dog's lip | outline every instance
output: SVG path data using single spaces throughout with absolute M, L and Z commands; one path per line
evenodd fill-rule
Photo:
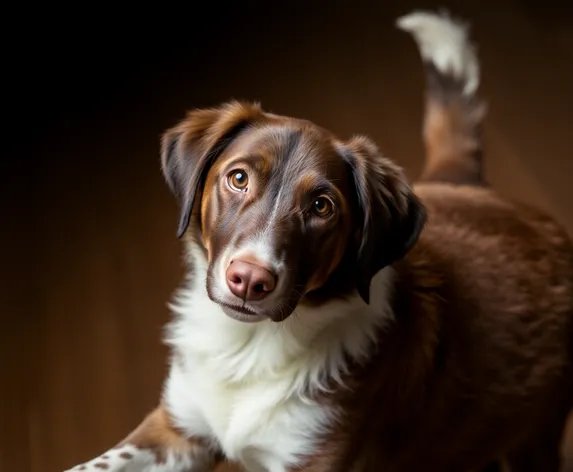
M 229 308 L 247 315 L 259 315 L 255 311 L 247 307 L 222 302 L 221 305 L 227 308 Z
M 222 302 L 218 302 L 224 310 L 227 315 L 238 320 L 250 322 L 259 321 L 268 318 L 264 315 L 256 312 L 248 307 L 241 306 Z

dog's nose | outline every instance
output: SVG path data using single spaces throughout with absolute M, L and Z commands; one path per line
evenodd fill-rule
M 274 290 L 276 283 L 276 275 L 266 268 L 256 264 L 241 260 L 236 260 L 231 262 L 226 272 L 227 282 L 229 288 L 233 294 L 245 301 L 254 301 L 261 300 Z

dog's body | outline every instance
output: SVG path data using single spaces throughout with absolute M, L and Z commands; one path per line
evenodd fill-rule
M 558 471 L 560 438 L 573 399 L 573 248 L 562 228 L 537 210 L 502 199 L 483 181 L 479 129 L 484 109 L 475 94 L 479 80 L 477 60 L 461 26 L 448 19 L 428 14 L 413 14 L 401 20 L 400 27 L 415 34 L 430 78 L 425 128 L 428 162 L 421 180 L 411 191 L 398 167 L 380 156 L 372 142 L 360 137 L 345 143 L 311 123 L 266 113 L 257 106 L 233 103 L 217 109 L 196 112 L 164 136 L 163 161 L 167 181 L 181 201 L 180 235 L 184 233 L 191 276 L 173 306 L 176 316 L 167 333 L 173 356 L 161 406 L 115 449 L 74 470 L 108 470 L 114 472 L 210 472 L 225 458 L 253 472 L 345 472 L 476 471 L 503 459 L 512 471 Z

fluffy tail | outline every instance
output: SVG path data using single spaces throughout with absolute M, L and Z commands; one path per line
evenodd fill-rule
M 398 28 L 411 34 L 417 44 L 425 68 L 427 81 L 425 118 L 424 123 L 424 141 L 426 148 L 426 161 L 420 180 L 424 181 L 439 181 L 457 184 L 485 185 L 482 160 L 483 148 L 481 129 L 486 107 L 477 94 L 480 78 L 479 63 L 476 52 L 468 36 L 468 26 L 446 14 L 438 14 L 430 12 L 414 12 L 398 19 L 396 23 Z

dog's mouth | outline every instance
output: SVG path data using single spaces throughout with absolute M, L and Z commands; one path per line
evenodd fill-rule
M 219 304 L 227 315 L 239 321 L 248 322 L 256 322 L 261 321 L 267 318 L 265 315 L 258 313 L 251 309 L 245 306 L 243 306 L 219 302 Z

